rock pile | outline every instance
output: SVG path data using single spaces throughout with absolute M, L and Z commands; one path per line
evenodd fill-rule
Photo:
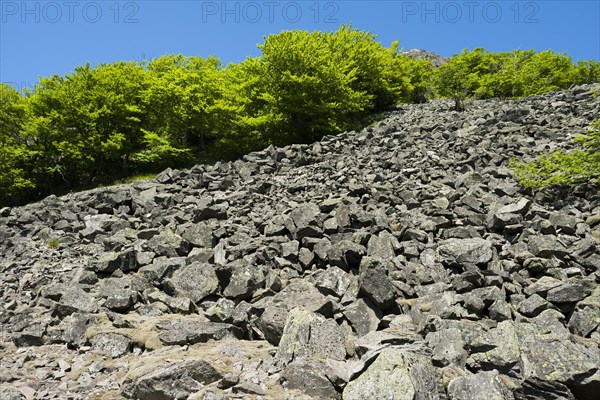
M 448 62 L 446 58 L 435 53 L 426 51 L 421 49 L 412 49 L 410 50 L 401 52 L 401 54 L 406 55 L 415 59 L 420 60 L 426 60 L 431 61 L 434 67 L 438 67 Z
M 570 147 L 570 137 L 583 132 L 600 113 L 597 84 L 515 101 L 476 101 L 463 112 L 454 112 L 450 101 L 400 106 L 382 121 L 359 132 L 347 132 L 313 144 L 264 149 L 235 162 L 196 166 L 189 170 L 166 170 L 151 181 L 76 193 L 17 208 L 0 209 L 0 364 L 0 399 L 294 399 L 595 399 L 600 390 L 600 195 L 596 186 L 582 186 L 570 193 L 528 192 L 518 186 L 507 166 L 512 157 L 529 159 L 540 151 Z

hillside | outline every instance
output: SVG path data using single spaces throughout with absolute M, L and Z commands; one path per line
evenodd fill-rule
M 473 101 L 464 112 L 454 111 L 452 100 L 399 106 L 378 123 L 359 132 L 346 132 L 310 145 L 295 145 L 252 153 L 235 162 L 199 165 L 189 170 L 166 170 L 153 180 L 48 198 L 38 203 L 0 210 L 0 399 L 304 399 L 593 399 L 600 390 L 600 195 L 596 186 L 580 186 L 569 193 L 527 191 L 519 187 L 507 165 L 512 157 L 529 160 L 542 151 L 571 147 L 570 137 L 582 133 L 600 115 L 599 84 L 512 101 Z

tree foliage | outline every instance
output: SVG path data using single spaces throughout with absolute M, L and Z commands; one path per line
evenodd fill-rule
M 434 96 L 454 98 L 459 107 L 466 99 L 495 97 L 514 98 L 600 80 L 600 63 L 586 60 L 575 65 L 568 56 L 551 52 L 517 51 L 493 54 L 480 48 L 451 57 L 447 65 L 434 69 L 430 61 L 416 60 L 399 52 L 399 42 L 384 47 L 372 33 L 343 26 L 333 32 L 288 31 L 266 36 L 260 45 L 261 55 L 224 67 L 216 57 L 205 58 L 168 55 L 145 62 L 119 62 L 94 66 L 87 64 L 66 75 L 41 78 L 32 90 L 20 93 L 7 85 L 0 85 L 0 205 L 20 204 L 51 193 L 109 182 L 135 174 L 153 172 L 168 166 L 181 167 L 203 158 L 219 159 L 236 157 L 272 144 L 279 145 L 317 140 L 323 136 L 365 126 L 376 113 L 400 103 L 425 102 Z M 537 168 L 546 170 L 561 157 L 574 156 L 560 153 L 541 160 Z M 573 153 L 581 162 L 592 163 L 588 142 L 581 142 L 585 150 Z
M 462 108 L 465 99 L 483 99 L 495 97 L 502 98 L 516 98 L 526 96 L 531 96 L 555 90 L 568 88 L 570 85 L 587 83 L 598 82 L 600 77 L 600 63 L 595 61 L 583 61 L 576 64 L 566 54 L 558 54 L 551 51 L 536 52 L 532 50 L 518 50 L 507 52 L 495 53 L 487 51 L 481 48 L 477 48 L 471 51 L 465 50 L 459 55 L 455 55 L 445 64 L 439 67 L 435 72 L 433 79 L 433 84 L 439 96 L 453 98 L 457 109 Z
M 529 163 L 514 161 L 512 165 L 515 170 L 516 177 L 523 186 L 536 189 L 547 186 L 565 186 L 600 179 L 600 119 L 590 126 L 589 132 L 574 139 L 577 148 L 569 152 L 561 150 L 552 153 L 540 155 L 535 161 Z
M 35 187 L 29 173 L 32 153 L 27 144 L 27 140 L 23 133 L 23 124 L 25 120 L 26 110 L 25 100 L 12 86 L 5 84 L 0 84 L 0 204 L 21 200 L 31 190 Z

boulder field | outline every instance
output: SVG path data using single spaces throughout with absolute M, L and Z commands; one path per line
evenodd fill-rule
M 277 399 L 522 400 L 597 399 L 600 388 L 600 195 L 598 185 L 586 184 L 567 190 L 528 191 L 518 185 L 508 164 L 514 158 L 529 160 L 540 152 L 572 148 L 572 139 L 600 117 L 600 85 L 589 85 L 513 101 L 474 101 L 462 112 L 453 111 L 451 100 L 399 106 L 367 129 L 322 138 L 321 142 L 255 151 L 236 161 L 161 172 L 154 180 L 56 196 L 26 206 L 0 209 L 0 398 L 4 400 L 33 399 Z

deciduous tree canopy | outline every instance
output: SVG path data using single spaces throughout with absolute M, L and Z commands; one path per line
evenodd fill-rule
M 108 182 L 134 174 L 156 171 L 167 166 L 180 167 L 205 158 L 231 158 L 272 144 L 279 145 L 317 140 L 323 136 L 364 126 L 379 112 L 399 103 L 423 102 L 438 97 L 454 98 L 459 109 L 468 98 L 513 97 L 529 96 L 578 84 L 600 81 L 600 63 L 593 61 L 573 63 L 568 56 L 551 52 L 517 51 L 494 54 L 483 49 L 467 50 L 450 58 L 448 63 L 434 70 L 430 61 L 416 60 L 399 52 L 397 41 L 386 48 L 371 33 L 344 26 L 335 32 L 289 31 L 267 36 L 259 46 L 261 56 L 225 66 L 217 59 L 171 55 L 140 63 L 124 62 L 78 67 L 69 75 L 41 78 L 33 89 L 21 94 L 3 83 L 0 94 L 0 205 L 19 204 L 55 192 Z M 549 169 L 555 162 L 573 158 L 588 171 L 598 171 L 597 130 L 580 142 L 585 148 L 572 154 L 557 153 L 540 159 L 537 164 L 519 167 L 523 182 L 530 185 L 564 183 L 580 180 L 581 171 L 567 168 L 561 178 Z

